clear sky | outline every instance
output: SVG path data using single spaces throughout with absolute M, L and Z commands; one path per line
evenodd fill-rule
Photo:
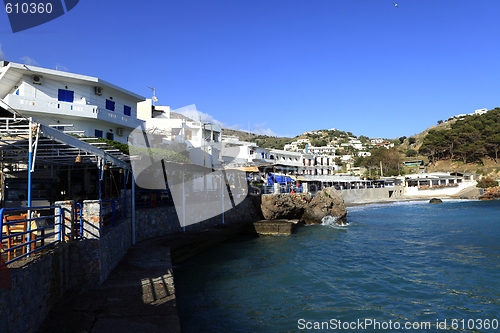
M 500 0 L 400 0 L 396 8 L 391 0 L 181 0 L 175 1 L 81 0 L 75 8 L 57 19 L 26 31 L 12 34 L 6 12 L 0 13 L 0 59 L 95 76 L 146 97 L 153 96 L 147 86 L 155 87 L 159 103 L 176 109 L 195 103 L 198 110 L 233 128 L 280 136 L 294 136 L 310 130 L 335 128 L 371 137 L 393 138 L 413 135 L 453 115 L 472 112 L 476 109 L 500 107 Z

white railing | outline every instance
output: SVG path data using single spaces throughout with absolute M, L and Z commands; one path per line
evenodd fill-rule
M 5 102 L 15 109 L 27 111 L 66 115 L 87 118 L 99 119 L 129 127 L 135 127 L 144 122 L 133 117 L 122 115 L 117 112 L 102 109 L 94 105 L 89 105 L 57 101 L 52 99 L 32 98 L 28 98 L 16 95 L 9 95 L 5 98 Z

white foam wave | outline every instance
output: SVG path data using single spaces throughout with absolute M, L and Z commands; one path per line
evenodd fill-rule
M 348 224 L 344 225 L 341 225 L 337 223 L 338 219 L 338 217 L 328 216 L 330 215 L 323 217 L 321 221 L 322 221 L 321 225 L 336 228 L 344 228 L 348 226 Z

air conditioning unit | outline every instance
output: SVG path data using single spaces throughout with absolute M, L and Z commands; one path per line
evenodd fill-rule
M 123 136 L 123 132 L 124 134 L 123 129 L 124 128 L 117 128 L 117 135 L 119 136 Z
M 101 96 L 102 94 L 102 88 L 100 87 L 95 87 L 95 94 Z
M 42 81 L 42 77 L 38 75 L 33 75 L 32 78 L 32 83 L 35 84 L 41 85 L 43 80 Z

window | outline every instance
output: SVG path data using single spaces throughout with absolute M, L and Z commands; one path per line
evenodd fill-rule
M 115 111 L 115 102 L 107 99 L 106 102 L 106 109 L 113 111 Z
M 114 140 L 114 136 L 113 133 L 111 133 L 107 132 L 106 135 L 106 139 L 110 140 Z
M 190 130 L 185 130 L 185 139 L 188 140 L 192 140 L 192 131 Z
M 68 102 L 73 103 L 74 99 L 74 91 L 71 91 L 63 89 L 58 89 L 58 101 Z
M 131 116 L 131 107 L 126 105 L 124 105 L 124 115 L 129 116 Z
M 95 137 L 98 138 L 102 138 L 103 136 L 103 131 L 99 130 L 96 129 L 95 132 Z
M 250 150 L 250 155 L 253 155 L 254 153 L 254 151 L 252 150 Z

